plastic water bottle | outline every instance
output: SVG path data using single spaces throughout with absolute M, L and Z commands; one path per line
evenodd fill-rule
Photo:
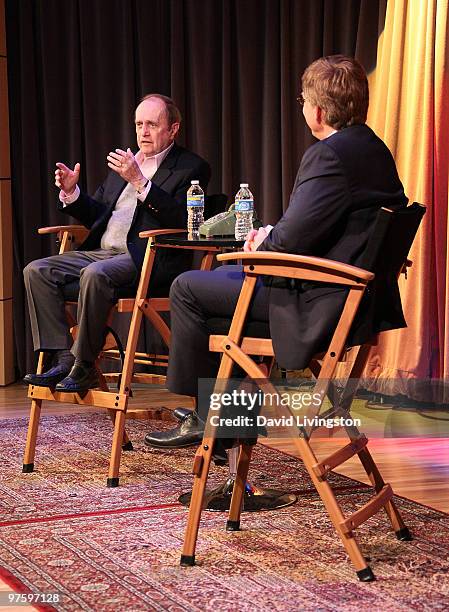
M 249 232 L 253 229 L 253 219 L 254 203 L 253 196 L 246 183 L 241 183 L 240 188 L 235 197 L 235 210 L 236 214 L 235 237 L 236 240 L 244 240 Z
M 204 192 L 200 186 L 198 180 L 191 180 L 191 186 L 187 192 L 187 209 L 188 217 L 187 226 L 189 237 L 199 237 L 199 227 L 204 221 Z

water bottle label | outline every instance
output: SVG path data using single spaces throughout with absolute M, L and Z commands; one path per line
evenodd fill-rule
M 194 196 L 189 196 L 187 199 L 187 207 L 193 207 L 204 206 L 204 196 L 200 195 L 192 195 Z
M 235 211 L 237 212 L 241 212 L 252 211 L 253 209 L 253 200 L 247 199 L 244 199 L 240 200 L 236 200 L 235 203 Z

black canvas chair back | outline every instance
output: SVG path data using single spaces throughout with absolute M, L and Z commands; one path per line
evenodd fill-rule
M 378 332 L 406 327 L 406 323 L 402 310 L 397 278 L 407 261 L 407 257 L 422 218 L 426 211 L 426 207 L 416 203 L 407 207 L 393 211 L 387 208 L 380 209 L 374 227 L 363 255 L 358 265 L 362 268 L 375 273 L 375 278 L 370 282 L 348 337 L 347 346 L 361 345 L 372 341 Z
M 376 276 L 385 276 L 389 274 L 398 275 L 406 259 L 422 218 L 426 211 L 426 207 L 415 202 L 409 206 L 396 210 L 385 208 L 380 209 L 376 222 L 364 253 L 359 263 L 359 267 L 375 272 Z

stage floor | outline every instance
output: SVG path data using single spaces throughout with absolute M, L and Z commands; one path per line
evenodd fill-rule
M 360 416 L 362 421 L 361 429 L 370 439 L 369 447 L 386 482 L 390 483 L 397 494 L 444 512 L 449 513 L 449 432 L 445 438 L 445 426 L 449 424 L 449 412 L 418 412 L 409 409 L 393 410 L 366 407 L 366 403 L 358 399 L 356 409 L 352 411 L 352 416 Z M 28 414 L 30 405 L 27 396 L 27 387 L 20 383 L 0 388 L 0 419 L 23 417 Z M 138 389 L 132 402 L 144 406 L 149 404 L 171 408 L 184 405 L 189 406 L 187 399 L 170 393 L 163 388 L 150 388 Z M 98 411 L 99 409 L 47 402 L 43 408 L 43 414 L 65 414 L 83 411 Z M 356 456 L 337 471 L 362 482 L 369 482 Z M 285 438 L 269 439 L 262 442 L 269 446 L 274 446 L 294 456 L 295 452 L 292 442 Z M 332 452 L 340 441 L 330 439 L 320 440 L 318 456 L 324 456 L 328 452 Z M 429 433 L 429 423 L 431 423 L 433 435 L 440 424 L 440 437 L 426 437 Z M 389 436 L 411 436 L 409 437 L 383 437 L 382 431 L 386 431 Z

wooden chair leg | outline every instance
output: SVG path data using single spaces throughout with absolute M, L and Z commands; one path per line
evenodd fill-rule
M 107 480 L 107 487 L 117 487 L 119 484 L 119 471 L 123 440 L 126 415 L 124 411 L 116 411 L 114 427 L 114 431 L 112 445 L 110 463 L 109 472 Z
M 364 447 L 357 454 L 360 461 L 372 485 L 377 493 L 381 491 L 386 484 L 368 448 Z M 413 539 L 409 529 L 405 524 L 400 514 L 393 501 L 389 500 L 384 507 L 387 515 L 398 540 L 405 541 L 409 541 Z M 360 435 L 358 428 L 353 425 L 345 427 L 347 434 L 352 441 Z
M 337 404 L 340 411 L 346 416 L 350 416 L 350 408 L 358 387 L 359 381 L 361 376 L 371 349 L 370 345 L 366 345 L 356 348 L 355 360 L 347 379 L 343 394 L 340 398 L 332 392 L 336 391 L 331 383 L 329 397 L 333 406 Z M 378 494 L 385 486 L 385 482 L 369 450 L 365 447 L 358 452 L 357 454 L 370 481 Z M 409 541 L 413 539 L 409 529 L 405 524 L 396 506 L 391 499 L 383 506 L 398 540 L 405 541 Z M 356 440 L 360 435 L 358 428 L 354 426 L 346 426 L 345 429 L 351 441 Z M 312 371 L 319 375 L 319 368 L 318 364 L 312 364 Z
M 36 444 L 40 419 L 42 400 L 38 399 L 31 401 L 30 416 L 28 427 L 26 444 L 24 454 L 22 470 L 23 473 L 30 473 L 34 471 L 34 463 Z M 36 373 L 40 375 L 43 371 L 44 361 L 44 352 L 40 351 L 39 355 Z
M 122 446 L 122 450 L 125 451 L 130 451 L 134 450 L 134 448 L 132 442 L 129 437 L 126 431 L 126 429 L 124 429 L 123 435 Z M 113 427 L 115 427 L 115 422 L 117 413 L 118 412 L 112 409 L 108 409 L 108 413 L 110 417 Z
M 368 477 L 377 493 L 386 485 L 375 462 L 369 450 L 366 447 L 357 454 Z M 391 499 L 384 507 L 385 510 L 398 540 L 404 541 L 408 541 L 412 539 L 411 533 L 405 524 L 396 506 Z
M 181 566 L 191 566 L 195 565 L 195 552 L 199 526 L 202 510 L 204 506 L 204 499 L 206 487 L 212 455 L 213 442 L 213 438 L 203 440 L 201 447 L 197 451 L 194 462 L 194 481 L 190 505 L 187 525 L 185 533 L 183 548 L 180 562 Z M 208 450 L 204 451 L 205 447 Z
M 34 471 L 34 463 L 36 444 L 40 419 L 42 400 L 38 399 L 39 400 L 32 400 L 28 427 L 26 444 L 24 454 L 22 470 L 23 473 L 30 473 Z
M 341 525 L 345 520 L 345 518 L 330 486 L 326 480 L 319 480 L 312 467 L 317 464 L 317 460 L 307 441 L 302 438 L 296 438 L 295 443 L 306 468 L 323 502 L 335 528 L 340 537 L 349 557 L 355 568 L 359 580 L 365 582 L 373 581 L 375 577 L 371 569 L 368 565 L 360 549 L 357 541 L 352 530 L 348 534 L 342 530 Z
M 241 444 L 237 467 L 237 471 L 233 488 L 228 518 L 226 526 L 226 531 L 236 531 L 240 530 L 240 517 L 242 509 L 245 490 L 252 451 L 253 446 L 244 444 Z
M 346 520 L 329 484 L 325 479 L 319 479 L 314 469 L 318 462 L 316 457 L 307 439 L 298 436 L 298 432 L 295 426 L 292 429 L 292 436 L 297 450 L 309 474 L 316 489 L 322 500 L 336 530 L 339 535 L 346 550 L 356 570 L 359 580 L 366 582 L 374 580 L 375 577 L 370 567 L 368 566 L 356 540 L 353 532 L 343 528 Z M 320 386 L 321 391 L 320 395 L 322 399 L 327 392 L 328 386 L 326 380 L 322 381 L 317 378 L 317 387 Z M 281 403 L 278 407 L 279 414 L 286 418 L 290 416 L 290 412 L 288 408 Z M 269 387 L 269 382 L 263 386 Z M 316 408 L 318 413 L 319 407 Z
M 124 430 L 123 437 L 122 446 L 122 450 L 126 451 L 130 451 L 134 450 L 132 443 L 127 434 L 126 430 Z M 97 367 L 99 381 L 99 385 L 102 391 L 109 392 L 109 388 L 106 380 L 101 370 Z M 116 411 L 112 409 L 107 409 L 112 422 L 113 427 L 115 425 Z

